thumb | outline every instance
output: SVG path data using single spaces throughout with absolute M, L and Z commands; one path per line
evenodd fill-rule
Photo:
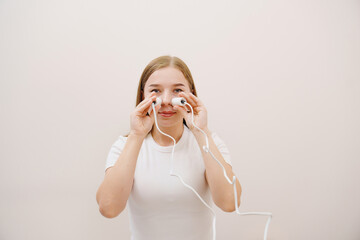
M 154 112 L 153 110 L 150 114 L 150 118 L 154 121 L 155 118 L 154 115 L 155 114 L 157 114 L 161 106 L 160 105 L 156 105 L 158 106 L 155 106 L 155 113 Z

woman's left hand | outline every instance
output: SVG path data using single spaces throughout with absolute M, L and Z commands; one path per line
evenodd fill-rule
M 191 93 L 180 92 L 178 96 L 180 97 L 184 97 L 186 99 L 187 103 L 191 105 L 193 109 L 194 115 L 194 122 L 196 126 L 203 130 L 207 130 L 207 111 L 204 105 L 201 101 L 201 100 Z M 187 125 L 191 131 L 198 130 L 193 126 L 192 121 L 192 115 L 190 107 L 188 105 L 182 106 L 177 105 L 173 107 L 175 108 L 173 109 L 181 113 L 182 114 L 185 120 Z M 189 112 L 187 110 L 188 108 Z

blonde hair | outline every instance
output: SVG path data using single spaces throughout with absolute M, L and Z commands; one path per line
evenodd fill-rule
M 168 67 L 172 67 L 177 69 L 181 71 L 188 82 L 189 83 L 190 91 L 197 97 L 197 93 L 193 79 L 190 71 L 186 64 L 179 58 L 174 56 L 164 55 L 166 56 L 161 56 L 152 60 L 145 68 L 140 78 L 140 79 L 137 92 L 136 102 L 135 106 L 137 106 L 143 100 L 144 90 L 145 85 L 150 76 L 157 70 Z M 187 126 L 185 120 L 182 120 L 186 127 Z M 128 135 L 129 134 L 125 135 L 127 137 Z
M 140 78 L 137 94 L 136 101 L 136 107 L 142 100 L 144 92 L 143 91 L 146 83 L 148 79 L 151 75 L 153 73 L 157 70 L 168 67 L 173 67 L 181 71 L 188 82 L 190 87 L 191 92 L 196 96 L 197 96 L 197 94 L 194 82 L 190 71 L 186 64 L 179 58 L 174 56 L 170 56 L 166 55 L 167 56 L 161 56 L 152 60 L 145 68 Z

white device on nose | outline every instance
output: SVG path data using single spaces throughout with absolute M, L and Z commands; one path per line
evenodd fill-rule
M 186 99 L 182 97 L 178 97 L 176 98 L 172 98 L 171 103 L 172 101 L 172 105 L 176 105 L 185 106 L 186 104 Z M 153 102 L 154 106 L 161 105 L 162 101 L 162 99 L 158 97 L 157 97 L 155 101 Z
M 154 106 L 161 105 L 162 101 L 162 99 L 158 97 L 157 97 L 155 101 L 153 102 L 154 104 Z
M 229 184 L 233 185 L 234 193 L 234 200 L 236 213 L 240 215 L 260 215 L 269 216 L 265 227 L 264 236 L 264 240 L 268 239 L 267 238 L 267 234 L 269 225 L 272 217 L 272 213 L 268 212 L 250 212 L 240 213 L 238 208 L 236 182 L 236 178 L 235 174 L 230 180 L 223 165 L 219 162 L 211 151 L 209 147 L 208 137 L 204 131 L 195 125 L 194 120 L 194 114 L 192 106 L 188 103 L 185 98 L 180 97 L 173 98 L 171 102 L 173 106 L 177 105 L 182 106 L 187 106 L 191 109 L 192 117 L 192 122 L 193 126 L 197 128 L 201 132 L 205 135 L 206 145 L 203 146 L 203 150 L 207 153 L 211 155 L 214 160 L 219 164 L 223 171 L 224 176 Z M 174 173 L 173 166 L 173 158 L 176 142 L 174 138 L 167 134 L 162 132 L 158 126 L 156 114 L 154 113 L 156 127 L 163 135 L 167 136 L 173 140 L 174 144 L 172 151 L 171 159 L 170 164 L 170 175 L 178 177 L 185 187 L 186 187 L 193 191 L 202 202 L 212 213 L 214 217 L 213 220 L 213 240 L 217 239 L 216 238 L 216 217 L 215 213 L 211 207 L 206 203 L 196 191 L 196 190 L 189 185 L 185 183 L 181 176 Z M 155 102 L 152 103 L 152 108 L 155 113 L 155 106 L 162 103 L 162 99 L 158 97 Z
M 185 98 L 181 97 L 176 97 L 178 98 L 173 98 L 172 101 L 172 105 L 176 105 L 185 106 L 186 104 L 187 103 Z

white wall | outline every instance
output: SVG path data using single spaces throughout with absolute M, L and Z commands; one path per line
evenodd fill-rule
M 360 167 L 360 1 L 303 1 L 285 0 L 263 1 L 153 1 L 96 1 L 92 0 L 40 1 L 1 0 L 0 5 L 0 136 L 1 144 L 0 159 L 0 239 L 8 240 L 23 239 L 88 239 L 129 239 L 127 212 L 112 220 L 100 216 L 95 198 L 96 191 L 104 176 L 105 160 L 110 147 L 119 135 L 127 133 L 129 129 L 129 115 L 134 107 L 137 83 L 144 68 L 152 58 L 167 54 L 178 56 L 187 63 L 193 74 L 200 98 L 208 109 L 210 130 L 217 132 L 227 144 L 232 154 L 233 168 L 243 187 L 241 211 L 270 211 L 274 216 L 269 229 L 269 240 L 338 239 L 360 239 L 360 174 L 356 174 Z M 218 239 L 262 239 L 266 217 L 249 216 L 243 217 L 218 211 Z

